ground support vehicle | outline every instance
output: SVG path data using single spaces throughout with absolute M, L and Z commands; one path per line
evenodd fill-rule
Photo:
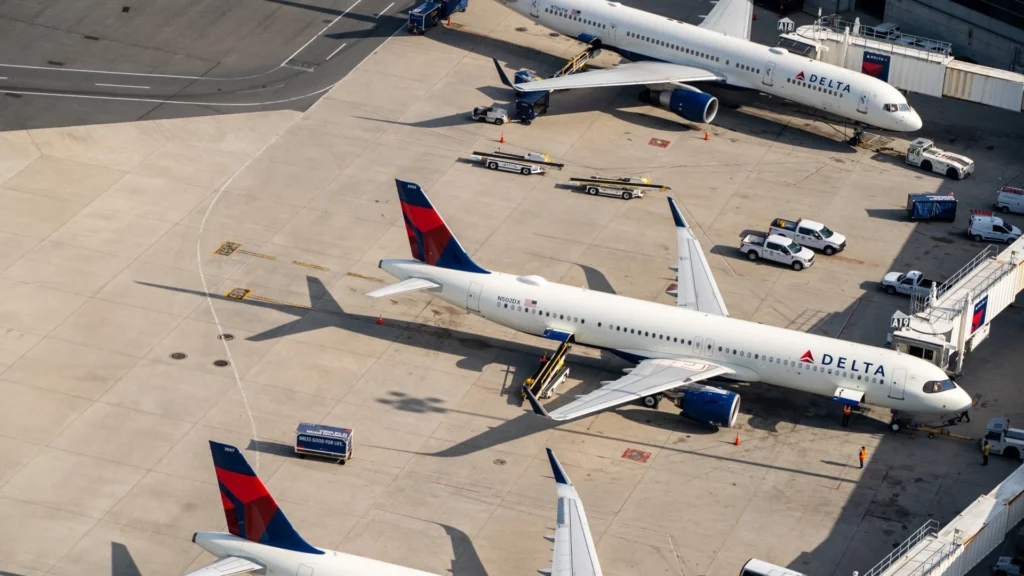
M 1010 244 L 1020 238 L 1022 233 L 1021 229 L 1005 222 L 1002 218 L 995 216 L 992 210 L 972 210 L 967 231 L 967 236 L 975 241 L 991 240 Z
M 965 156 L 945 151 L 935 147 L 933 141 L 923 138 L 918 138 L 911 142 L 905 159 L 906 163 L 920 167 L 926 171 L 935 172 L 957 180 L 962 179 L 974 172 L 975 165 L 973 161 Z
M 792 239 L 802 246 L 819 250 L 830 256 L 845 249 L 846 245 L 846 237 L 831 230 L 822 223 L 805 219 L 792 220 L 777 218 L 770 224 L 768 234 L 777 234 Z
M 646 191 L 668 191 L 670 187 L 651 183 L 649 178 L 639 177 L 605 178 L 598 176 L 593 176 L 589 178 L 575 177 L 570 178 L 570 182 L 576 184 L 579 189 L 591 195 L 602 195 L 622 198 L 626 200 L 643 197 Z
M 436 27 L 440 22 L 450 18 L 456 12 L 464 12 L 467 7 L 467 0 L 430 0 L 417 6 L 409 12 L 408 31 L 413 34 L 424 34 L 428 28 Z
M 317 424 L 300 423 L 296 431 L 295 452 L 301 459 L 309 455 L 335 460 L 340 464 L 344 464 L 347 460 L 352 458 L 353 452 L 353 430 Z
M 492 153 L 478 152 L 474 151 L 468 160 L 480 163 L 490 169 L 516 172 L 524 175 L 539 174 L 544 174 L 548 168 L 561 169 L 565 164 L 551 162 L 548 156 L 544 154 L 530 153 L 520 155 L 505 153 L 498 151 Z
M 914 270 L 905 273 L 895 272 L 890 272 L 885 275 L 880 283 L 883 289 L 889 294 L 894 294 L 898 293 L 902 294 L 911 295 L 927 296 L 938 286 L 938 282 L 925 278 L 923 274 L 919 271 Z
M 509 118 L 507 110 L 502 108 L 490 107 L 475 107 L 472 112 L 471 116 L 473 120 L 480 122 L 485 122 L 492 123 L 499 126 L 507 122 Z
M 928 220 L 955 221 L 958 203 L 955 197 L 950 195 L 908 194 L 907 211 L 909 220 L 913 221 L 920 220 Z
M 740 251 L 753 261 L 761 258 L 786 265 L 798 271 L 813 265 L 814 261 L 814 253 L 810 250 L 801 246 L 790 239 L 779 235 L 771 235 L 767 236 L 748 234 L 741 240 Z

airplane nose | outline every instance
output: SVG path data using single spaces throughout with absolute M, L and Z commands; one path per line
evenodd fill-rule
M 923 125 L 923 121 L 917 113 L 912 110 L 906 117 L 907 130 L 912 132 L 921 129 Z

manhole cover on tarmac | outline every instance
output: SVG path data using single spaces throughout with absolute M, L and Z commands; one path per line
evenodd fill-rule
M 629 460 L 641 463 L 646 463 L 650 457 L 651 453 L 635 449 L 630 448 L 625 450 L 621 457 Z
M 229 362 L 226 360 L 215 360 L 213 363 L 214 366 L 219 367 L 225 367 L 229 365 Z
M 225 334 L 220 334 L 218 335 L 218 339 L 226 341 L 230 341 L 234 339 L 234 338 L 233 334 L 227 333 L 223 333 Z
M 493 461 L 494 465 L 502 466 L 506 464 L 506 460 L 499 458 Z
M 173 359 L 178 360 L 182 360 L 187 358 L 187 354 L 182 352 L 175 352 L 168 355 Z

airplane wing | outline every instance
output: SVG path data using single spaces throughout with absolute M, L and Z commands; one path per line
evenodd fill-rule
M 547 453 L 557 487 L 557 523 L 554 538 L 554 548 L 551 571 L 540 571 L 553 576 L 601 576 L 602 572 L 583 506 L 578 494 L 552 450 L 548 448 Z
M 377 298 L 407 292 L 441 287 L 440 285 L 429 280 L 417 278 L 409 278 L 383 288 L 367 293 L 366 296 Z
M 535 91 L 650 84 L 679 82 L 724 81 L 723 76 L 694 67 L 664 62 L 643 61 L 621 64 L 615 67 L 584 72 L 553 78 L 518 84 L 514 86 L 515 90 L 528 92 Z
M 727 36 L 749 40 L 752 21 L 753 9 L 752 0 L 718 0 L 713 8 L 705 17 L 700 27 L 722 33 Z
M 535 412 L 560 421 L 574 419 L 617 406 L 637 401 L 648 396 L 732 372 L 729 368 L 699 359 L 653 359 L 642 361 L 624 377 L 614 381 L 604 382 L 601 388 L 583 396 L 551 412 L 547 412 L 539 403 L 528 387 L 523 387 Z
M 248 573 L 255 571 L 264 569 L 264 567 L 251 561 L 237 557 L 228 556 L 198 570 L 187 573 L 185 576 L 231 576 Z
M 677 232 L 678 251 L 677 282 L 676 293 L 678 306 L 701 312 L 723 316 L 728 316 L 728 312 L 715 280 L 698 241 L 682 216 L 681 212 L 672 197 L 667 197 L 673 216 Z

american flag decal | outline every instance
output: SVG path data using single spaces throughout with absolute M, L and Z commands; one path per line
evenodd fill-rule
M 524 306 L 528 308 L 533 308 L 537 306 L 537 301 L 535 300 L 528 299 L 524 299 Z
M 581 11 L 574 9 L 572 10 L 571 11 L 571 15 L 574 16 L 579 16 Z

